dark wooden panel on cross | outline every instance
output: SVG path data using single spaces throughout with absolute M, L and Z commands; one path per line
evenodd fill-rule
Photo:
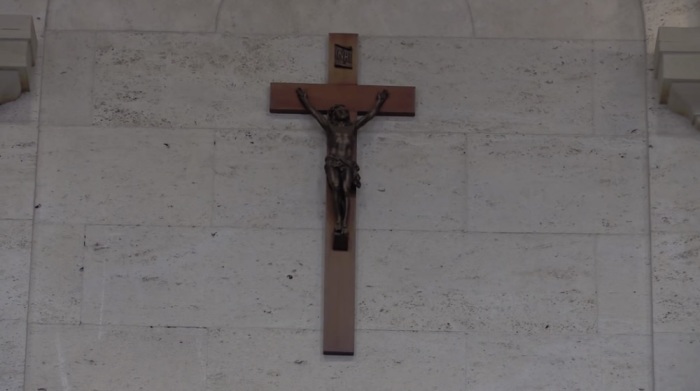
M 303 88 L 308 94 L 312 105 L 321 111 L 325 112 L 333 106 L 340 103 L 344 104 L 350 111 L 359 114 L 366 114 L 372 109 L 375 96 L 383 90 L 387 91 L 390 97 L 382 107 L 378 115 L 385 116 L 414 116 L 413 103 L 415 99 L 415 87 L 358 85 L 331 85 L 288 83 L 271 83 L 271 106 L 270 113 L 299 114 L 308 112 L 300 102 L 294 91 L 298 88 Z
M 328 135 L 329 128 L 327 120 L 331 115 L 323 116 L 331 107 L 341 104 L 346 106 L 349 116 L 348 124 L 367 123 L 357 119 L 358 114 L 366 114 L 365 119 L 371 119 L 373 115 L 415 116 L 415 87 L 357 85 L 359 47 L 357 34 L 330 34 L 328 50 L 328 84 L 272 83 L 270 94 L 270 113 L 312 113 L 327 131 L 327 137 L 347 137 L 347 126 L 337 128 L 337 134 Z M 338 218 L 338 194 L 333 192 L 331 186 L 337 186 L 329 175 L 326 196 L 326 215 L 325 238 L 323 335 L 323 353 L 330 355 L 353 355 L 355 336 L 355 286 L 356 277 L 355 252 L 356 246 L 355 189 L 347 194 L 343 205 L 349 205 L 345 219 L 347 224 L 340 229 Z M 332 149 L 339 144 L 328 143 L 326 169 L 331 165 L 340 165 L 346 174 L 355 170 L 350 166 L 356 162 L 356 138 L 353 132 L 349 145 L 343 143 L 343 148 L 351 148 L 351 156 L 340 155 Z M 354 127 L 355 133 L 362 124 Z

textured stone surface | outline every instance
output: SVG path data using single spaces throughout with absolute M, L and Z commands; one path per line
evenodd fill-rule
M 33 256 L 31 270 L 31 284 L 29 318 L 31 322 L 54 324 L 76 324 L 80 322 L 80 306 L 82 298 L 82 289 L 84 265 L 83 254 L 85 247 L 85 232 L 86 228 L 82 225 L 38 224 L 34 227 L 33 236 Z
M 151 0 L 147 1 L 133 0 L 51 0 L 49 10 L 49 28 L 53 30 L 123 30 L 209 32 L 214 31 L 218 9 L 222 0 Z
M 271 81 L 324 82 L 325 37 L 302 38 L 280 37 L 235 38 L 227 36 L 168 34 L 114 34 L 100 34 L 95 54 L 94 109 L 84 108 L 86 98 L 69 103 L 52 94 L 56 87 L 69 82 L 79 85 L 70 93 L 80 97 L 92 82 L 87 78 L 78 78 L 78 74 L 89 74 L 91 63 L 80 59 L 91 52 L 89 42 L 63 54 L 57 53 L 52 60 L 68 68 L 47 76 L 51 86 L 43 121 L 55 124 L 84 124 L 90 121 L 101 126 L 183 127 L 309 129 L 312 119 L 294 115 L 280 116 L 267 113 L 268 86 Z M 590 42 L 408 38 L 400 39 L 362 37 L 361 84 L 417 85 L 418 90 L 416 119 L 379 119 L 373 128 L 428 131 L 435 130 L 463 132 L 468 131 L 585 134 L 592 133 L 593 76 L 592 49 Z M 62 109 L 74 105 L 77 116 L 65 117 Z M 73 33 L 60 33 L 57 39 L 62 42 L 72 37 Z M 90 36 L 82 33 L 74 38 L 89 41 Z
M 36 125 L 26 125 L 0 124 L 0 195 L 0 218 L 11 219 L 32 219 L 34 209 L 33 204 L 37 146 L 37 137 L 38 133 Z
M 275 390 L 304 391 L 314 389 L 331 389 L 339 391 L 366 389 L 385 391 L 400 389 L 409 391 L 438 390 L 464 390 L 465 370 L 462 362 L 465 356 L 465 336 L 460 333 L 426 333 L 367 331 L 358 333 L 356 355 L 353 359 L 323 357 L 319 349 L 320 333 L 315 331 L 274 330 L 255 329 L 251 330 L 214 330 L 210 333 L 207 349 L 208 391 L 241 390 Z
M 628 233 L 644 233 L 647 228 L 646 207 L 645 144 L 640 140 L 630 140 L 623 138 L 522 136 L 518 135 L 499 136 L 475 135 L 468 138 L 468 178 L 469 206 L 468 228 L 475 231 L 516 232 Z
M 0 391 L 23 391 L 24 358 L 25 354 L 27 301 L 29 292 L 29 279 L 31 232 L 31 221 L 12 220 L 0 220 L 0 353 Z
M 324 222 L 325 176 L 323 169 L 326 142 L 323 130 L 319 127 L 310 131 L 284 131 L 280 132 L 264 130 L 222 131 L 216 133 L 215 192 L 214 226 L 255 227 L 322 228 Z
M 691 391 L 696 389 L 698 384 L 700 384 L 700 373 L 697 369 L 697 363 L 700 362 L 700 334 L 654 333 L 654 348 L 655 356 L 654 369 L 656 385 L 655 390 L 667 390 Z
M 350 0 L 335 1 L 332 6 L 320 7 L 317 0 L 303 0 L 292 2 L 244 0 L 224 0 L 218 20 L 219 31 L 230 32 L 239 35 L 264 34 L 323 35 L 329 32 L 351 32 L 363 35 L 396 36 L 458 36 L 463 37 L 472 35 L 471 16 L 468 2 L 456 0 L 447 0 L 436 3 L 429 0 L 389 1 L 380 2 L 369 0 L 354 1 Z
M 0 220 L 0 320 L 25 320 L 29 287 L 29 273 L 31 238 L 31 221 L 20 221 Z
M 602 334 L 647 334 L 651 331 L 650 280 L 649 242 L 648 236 L 607 235 L 596 237 L 596 276 L 598 296 L 598 332 Z
M 521 40 L 465 39 L 399 39 L 379 38 L 362 40 L 362 82 L 369 84 L 386 84 L 415 85 L 417 89 L 417 113 L 414 119 L 380 119 L 375 126 L 379 129 L 389 128 L 431 131 L 555 134 L 588 134 L 592 133 L 593 67 L 591 42 Z
M 358 159 L 363 179 L 363 186 L 358 192 L 358 227 L 363 228 L 384 229 L 435 230 L 447 230 L 460 229 L 465 226 L 466 210 L 464 202 L 466 195 L 466 178 L 464 174 L 466 163 L 465 136 L 460 134 L 433 134 L 373 133 L 375 134 L 360 134 L 358 144 Z
M 643 41 L 645 22 L 644 17 L 639 0 L 594 0 L 589 2 L 591 9 L 590 39 L 613 40 L 617 39 Z
M 640 40 L 643 33 L 643 22 L 641 10 L 636 0 L 597 0 L 582 2 L 572 2 L 564 0 L 541 0 L 525 2 L 514 0 L 470 0 L 475 29 L 475 35 L 479 37 L 516 38 L 617 39 L 633 39 Z
M 101 36 L 95 56 L 94 123 L 103 126 L 190 127 L 219 127 L 271 128 L 268 119 L 275 118 L 284 128 L 290 120 L 267 113 L 269 82 L 275 81 L 322 82 L 324 77 L 325 37 L 306 39 L 286 37 L 264 38 L 237 38 L 219 35 L 167 34 L 109 34 Z
M 27 358 L 29 365 L 26 390 L 44 389 L 49 390 L 122 390 L 126 391 L 147 390 L 161 391 L 172 390 L 205 390 L 205 359 L 206 329 L 196 329 L 121 327 L 35 325 L 30 328 L 30 340 Z
M 582 38 L 589 35 L 590 7 L 588 2 L 545 1 L 521 2 L 514 0 L 470 0 L 474 19 L 475 35 L 479 37 L 518 38 Z M 549 11 L 553 11 L 558 17 L 552 17 Z
M 213 175 L 213 132 L 184 130 L 69 128 L 43 128 L 38 175 L 37 203 L 41 204 L 36 216 L 39 221 L 59 223 L 95 223 L 173 225 L 208 225 L 211 219 Z
M 0 278 L 0 292 L 9 287 L 23 299 L 0 299 L 0 384 L 13 390 L 336 390 L 651 390 L 651 302 L 658 330 L 684 333 L 656 335 L 656 390 L 695 390 L 697 351 L 696 235 L 693 166 L 698 134 L 685 119 L 656 104 L 650 61 L 644 64 L 640 4 L 637 0 L 547 1 L 480 0 L 352 2 L 216 0 L 194 1 L 51 0 L 45 62 L 35 69 L 41 88 L 0 109 L 0 123 L 27 126 L 0 128 L 0 167 L 6 178 L 0 194 L 0 225 L 25 224 L 26 230 L 8 231 L 8 244 L 29 235 L 31 212 L 35 215 L 30 285 L 26 265 L 3 263 L 11 284 Z M 320 343 L 323 193 L 323 134 L 310 116 L 268 114 L 268 90 L 270 81 L 324 82 L 328 26 L 361 34 L 360 83 L 417 86 L 417 115 L 413 118 L 378 118 L 361 130 L 359 154 L 363 186 L 358 194 L 358 353 L 353 359 L 322 357 Z M 643 1 L 652 18 L 646 26 L 696 24 L 696 0 Z M 40 114 L 38 201 L 30 203 L 30 164 L 14 164 L 37 145 L 14 146 L 35 136 Z M 42 29 L 47 0 L 0 0 L 0 12 L 28 12 Z M 26 288 L 31 285 L 28 384 L 22 386 Z M 648 153 L 651 157 L 654 275 L 649 266 Z M 652 147 L 646 145 L 644 83 Z
M 20 391 L 24 390 L 23 386 L 24 380 L 24 375 L 26 323 L 23 318 L 22 320 L 0 320 L 0 350 L 3 354 L 0 354 L 0 390 L 5 391 Z
M 652 390 L 651 369 L 651 336 L 622 335 L 618 336 L 581 336 L 574 338 L 551 334 L 540 336 L 486 336 L 476 335 L 467 337 L 467 389 L 479 391 L 516 389 L 526 391 L 544 390 L 551 391 L 600 390 Z
M 358 323 L 360 327 L 370 329 L 396 329 L 454 331 L 467 331 L 471 333 L 573 333 L 580 334 L 594 332 L 596 328 L 596 297 L 594 237 L 581 236 L 437 233 L 397 231 L 393 232 L 379 231 L 375 232 L 363 232 L 359 238 L 358 304 L 359 308 Z
M 602 41 L 594 43 L 594 57 L 595 77 L 593 110 L 594 114 L 594 130 L 596 134 L 605 135 L 623 135 L 643 137 L 646 133 L 645 100 L 645 65 L 644 44 L 640 41 Z
M 700 134 L 694 129 L 692 134 L 688 134 L 684 137 L 675 137 L 659 136 L 650 138 L 650 143 L 653 147 L 650 151 L 651 220 L 653 229 L 657 231 L 700 232 L 700 199 L 693 194 L 700 190 L 699 174 L 695 168 L 700 160 Z M 678 116 L 686 122 L 688 127 L 692 129 L 686 118 Z
M 41 124 L 60 125 L 89 125 L 92 120 L 93 56 L 94 58 L 94 34 L 83 32 L 51 32 L 46 38 L 45 63 L 43 67 L 44 82 L 42 86 L 41 117 Z
M 697 259 L 700 252 L 700 235 L 692 234 L 656 233 L 653 241 L 654 313 L 654 332 L 669 332 L 696 333 L 700 332 L 700 288 L 697 283 L 700 279 L 700 264 Z
M 322 234 L 320 230 L 248 230 L 140 227 L 95 227 L 88 227 L 86 239 L 87 248 L 84 261 L 82 321 L 86 323 L 181 326 L 292 327 L 300 328 L 320 327 L 321 272 Z

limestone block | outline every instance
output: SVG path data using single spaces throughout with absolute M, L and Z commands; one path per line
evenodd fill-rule
M 687 133 L 681 137 L 680 131 L 675 134 L 651 137 L 649 144 L 653 146 L 650 156 L 650 165 L 651 215 L 652 227 L 653 231 L 676 232 L 700 232 L 700 199 L 697 195 L 700 191 L 700 184 L 696 168 L 700 163 L 700 133 L 695 133 L 687 125 L 683 130 Z M 700 306 L 700 290 L 697 300 Z M 674 117 L 678 117 L 685 121 L 686 119 L 673 114 Z M 700 313 L 696 319 L 700 323 Z M 674 123 L 679 127 L 680 123 Z
M 31 220 L 1 220 L 0 226 L 0 320 L 23 320 L 26 316 L 29 285 L 29 269 L 31 237 Z M 4 351 L 0 343 L 0 352 Z M 3 380 L 0 376 L 0 386 Z
M 358 159 L 363 177 L 362 191 L 358 192 L 357 205 L 358 226 L 363 229 L 404 229 L 427 230 L 450 230 L 463 228 L 466 224 L 466 212 L 464 201 L 467 192 L 466 179 L 464 175 L 466 140 L 463 134 L 420 134 L 388 133 L 360 133 L 358 140 Z
M 438 232 L 388 230 L 368 231 L 360 230 L 358 237 L 358 288 L 357 294 L 358 310 L 357 324 L 359 329 L 467 332 L 471 335 L 500 333 L 505 335 L 554 333 L 583 335 L 596 331 L 597 310 L 596 259 L 601 259 L 607 270 L 623 274 L 625 265 L 611 265 L 619 256 L 603 246 L 597 251 L 594 237 L 590 235 L 570 235 Z M 605 284 L 600 301 L 613 301 Z M 628 314 L 620 314 L 617 320 L 630 319 Z M 513 388 L 492 388 L 507 391 Z
M 47 138 L 42 141 L 39 153 L 47 157 L 38 163 L 37 204 L 42 204 L 35 217 L 42 222 L 82 223 L 200 225 L 209 224 L 211 215 L 213 178 L 212 158 L 214 137 L 213 132 L 169 129 L 136 129 L 60 128 L 47 127 Z
M 619 233 L 640 234 L 646 231 L 646 187 L 644 155 L 646 147 L 642 141 L 622 138 L 509 135 L 469 135 L 467 152 L 468 230 L 482 232 Z
M 42 122 L 53 124 L 75 125 L 212 128 L 231 129 L 319 129 L 311 116 L 270 114 L 266 111 L 270 81 L 325 83 L 326 36 L 300 37 L 238 37 L 226 35 L 101 33 L 91 43 L 89 32 L 59 32 L 48 36 L 42 100 Z M 593 68 L 590 42 L 556 42 L 533 40 L 404 38 L 362 37 L 360 82 L 364 84 L 416 85 L 418 116 L 411 118 L 380 117 L 363 129 L 363 134 L 375 130 L 425 131 L 435 129 L 454 132 L 482 132 L 548 134 L 590 134 L 592 127 Z M 600 67 L 601 82 L 613 72 Z M 168 48 L 167 58 L 161 58 L 162 47 Z M 95 55 L 94 65 L 89 59 Z
M 595 39 L 640 39 L 643 29 L 641 11 L 638 3 L 626 0 L 602 0 L 573 2 L 564 0 L 542 0 L 528 1 L 506 0 L 472 0 L 469 2 L 474 23 L 475 35 L 479 37 L 510 38 L 516 37 L 521 38 Z M 556 10 L 557 17 L 551 17 L 551 10 Z
M 48 12 L 48 27 L 52 30 L 128 30 L 153 31 L 208 32 L 214 32 L 216 16 L 222 0 L 151 0 L 147 1 L 137 0 L 56 0 L 49 3 Z
M 0 104 L 15 100 L 20 96 L 22 90 L 21 85 L 19 72 L 15 70 L 0 70 Z
M 33 18 L 34 29 L 40 46 L 44 35 L 48 4 L 48 0 L 6 0 L 0 3 L 0 14 L 9 15 L 31 15 Z
M 156 391 L 175 390 L 205 390 L 205 354 L 206 330 L 194 328 L 103 327 L 88 325 L 78 327 L 61 325 L 32 325 L 29 329 L 29 343 L 27 355 L 28 366 L 25 390 L 121 390 L 125 391 L 144 390 Z
M 680 51 L 695 51 L 691 48 L 696 48 L 700 47 L 700 42 L 697 41 L 698 36 L 700 36 L 700 27 L 691 28 L 687 27 L 660 27 L 658 33 L 656 41 L 657 45 L 657 52 L 664 51 L 660 45 L 672 45 L 668 48 L 675 47 Z
M 654 347 L 655 355 L 654 376 L 656 384 L 655 390 L 671 390 L 688 391 L 697 389 L 697 385 L 700 384 L 700 374 L 697 364 L 700 360 L 700 334 L 694 333 L 656 333 L 654 336 Z
M 32 64 L 31 46 L 27 41 L 21 40 L 0 40 L 0 70 L 14 70 L 19 73 L 22 91 L 29 91 L 30 87 L 30 71 Z
M 696 233 L 654 233 L 652 237 L 653 281 L 653 299 L 654 331 L 658 333 L 700 333 L 700 287 L 696 282 L 700 277 L 700 266 L 697 261 L 697 255 L 700 250 L 700 236 Z
M 240 390 L 299 391 L 326 389 L 335 391 L 380 390 L 422 391 L 427 390 L 465 390 L 464 382 L 468 373 L 463 364 L 466 353 L 466 335 L 461 333 L 435 333 L 396 331 L 358 331 L 356 355 L 352 360 L 336 360 L 324 358 L 318 350 L 319 332 L 314 330 L 248 329 L 215 329 L 208 332 L 206 356 L 207 391 Z M 490 388 L 471 388 L 475 390 Z
M 0 40 L 18 40 L 27 41 L 31 47 L 32 65 L 34 65 L 37 57 L 37 38 L 32 17 L 28 15 L 0 15 Z
M 643 82 L 646 71 L 646 55 L 643 41 L 598 41 L 593 43 L 594 50 L 593 57 L 594 76 L 593 101 L 594 132 L 599 135 L 619 135 L 643 137 L 646 126 L 645 106 L 643 101 L 646 87 Z
M 600 235 L 595 238 L 595 264 L 596 276 L 598 333 L 607 335 L 614 334 L 637 334 L 641 335 L 650 333 L 650 314 L 651 310 L 650 297 L 649 237 L 645 235 Z
M 42 123 L 54 125 L 90 125 L 92 112 L 92 85 L 94 46 L 95 35 L 90 32 L 54 32 L 46 37 L 46 43 L 43 55 L 41 90 L 41 111 Z
M 700 81 L 700 28 L 660 27 L 658 33 L 656 43 L 656 48 L 654 57 L 656 72 L 656 76 L 659 80 L 660 96 L 659 98 L 661 103 L 667 103 L 671 84 L 678 82 L 685 82 Z
M 459 0 L 442 1 L 439 6 L 435 6 L 435 2 L 430 0 L 412 0 L 404 6 L 397 6 L 398 3 L 367 0 L 343 0 L 335 1 L 332 6 L 321 6 L 322 2 L 315 0 L 299 0 L 291 2 L 276 2 L 253 0 L 223 1 L 218 18 L 218 28 L 220 32 L 227 32 L 236 35 L 277 34 L 281 35 L 296 34 L 308 35 L 319 34 L 324 35 L 330 31 L 351 31 L 364 36 L 370 35 L 379 36 L 465 37 L 472 35 L 471 13 L 467 2 Z M 313 14 L 313 23 L 309 23 L 309 18 Z
M 660 103 L 664 104 L 667 103 L 672 83 L 685 82 L 700 82 L 700 53 L 664 53 L 660 58 L 658 66 L 660 96 L 659 94 Z
M 26 332 L 26 323 L 22 320 L 12 320 L 10 321 L 0 320 L 0 351 L 3 351 L 0 355 L 0 386 L 2 390 L 21 390 L 23 382 Z
M 29 91 L 30 87 L 30 69 L 35 63 L 37 55 L 37 40 L 32 17 L 23 15 L 0 15 L 0 71 L 8 70 L 12 70 L 19 74 L 19 78 L 21 83 L 21 91 Z M 17 99 L 19 95 L 16 91 L 16 83 L 11 75 L 10 76 L 0 77 L 0 103 Z
M 82 292 L 83 257 L 85 229 L 83 225 L 37 224 L 33 234 L 33 254 L 31 270 L 29 317 L 32 323 L 76 324 L 80 322 L 80 316 Z
M 214 199 L 216 204 L 212 223 L 216 226 L 264 227 L 322 228 L 324 219 L 325 175 L 322 166 L 325 150 L 325 137 L 316 129 L 304 132 L 298 131 L 274 132 L 270 131 L 220 131 L 216 133 Z M 296 164 L 290 165 L 291 160 Z
M 31 220 L 34 212 L 34 193 L 35 171 L 38 129 L 35 124 L 12 124 L 4 122 L 4 117 L 0 116 L 0 171 L 0 214 L 0 219 L 21 219 Z
M 700 118 L 700 82 L 693 83 L 673 83 L 670 89 L 668 101 L 668 105 L 671 110 L 677 113 L 688 117 L 694 125 L 700 129 L 700 121 L 697 120 Z
M 657 35 L 656 44 L 654 55 L 657 62 L 663 54 L 672 53 L 691 53 L 700 51 L 700 28 L 674 27 L 660 27 Z
M 187 327 L 222 327 L 227 326 L 319 329 L 320 325 L 321 303 L 320 288 L 322 235 L 320 230 L 231 229 L 221 228 L 90 226 L 86 227 L 82 277 L 67 272 L 55 273 L 66 285 L 79 286 L 82 280 L 82 296 L 79 305 L 82 323 L 180 326 Z M 78 264 L 56 257 L 50 266 L 43 247 L 64 248 L 63 255 L 79 254 L 73 237 L 56 239 L 47 237 L 46 228 L 40 232 L 42 278 L 46 281 L 45 273 L 67 264 L 74 270 Z M 64 296 L 54 309 L 67 308 L 66 295 L 76 295 L 63 286 L 51 289 Z M 41 294 L 47 309 L 53 299 L 47 289 Z M 84 245 L 81 237 L 78 246 Z
M 651 390 L 652 380 L 648 370 L 651 366 L 651 345 L 649 336 L 631 335 L 606 336 L 602 335 L 586 335 L 573 338 L 559 335 L 498 335 L 470 334 L 467 339 L 466 367 L 470 369 L 467 375 L 467 390 L 633 390 L 637 391 Z M 680 388 L 666 387 L 657 390 L 691 391 L 697 388 Z

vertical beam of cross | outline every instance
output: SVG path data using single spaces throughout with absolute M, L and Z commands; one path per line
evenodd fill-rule
M 347 246 L 346 251 L 334 251 L 334 223 L 333 194 L 329 187 L 326 187 L 325 259 L 324 274 L 323 353 L 331 355 L 353 355 L 355 340 L 355 317 L 356 265 L 355 261 L 356 239 L 356 197 L 354 193 L 349 197 L 350 209 L 348 224 Z M 358 82 L 357 56 L 358 50 L 358 36 L 354 34 L 330 34 L 328 48 L 328 84 L 343 84 L 356 86 Z M 354 122 L 357 116 L 357 111 L 350 110 L 350 119 Z M 356 161 L 356 139 L 352 148 L 354 161 Z M 350 68 L 339 66 L 335 62 L 350 63 Z M 350 55 L 350 61 L 342 57 L 344 53 Z

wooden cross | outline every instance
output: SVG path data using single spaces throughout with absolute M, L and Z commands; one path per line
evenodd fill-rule
M 358 85 L 358 34 L 329 34 L 328 84 L 271 83 L 270 113 L 292 113 L 305 114 L 310 113 L 299 98 L 298 91 L 299 87 L 308 94 L 308 102 L 321 113 L 326 112 L 334 106 L 341 104 L 346 106 L 352 122 L 356 121 L 357 115 L 370 112 L 380 91 L 387 90 L 388 98 L 376 115 L 415 116 L 415 87 L 403 87 Z M 347 217 L 347 230 L 342 235 L 338 235 L 333 195 L 330 186 L 326 186 L 326 201 L 325 256 L 324 275 L 323 352 L 328 355 L 354 355 L 355 313 L 355 251 L 356 243 L 355 196 L 354 192 L 348 196 L 349 210 Z M 353 163 L 356 158 L 356 141 L 353 136 L 351 148 Z M 328 153 L 331 154 L 331 146 L 329 142 Z

